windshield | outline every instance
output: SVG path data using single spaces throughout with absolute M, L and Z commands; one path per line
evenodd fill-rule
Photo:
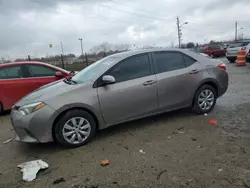
M 113 65 L 116 62 L 114 61 L 118 58 L 111 57 L 107 57 L 105 58 L 100 60 L 92 64 L 84 69 L 74 76 L 72 78 L 73 81 L 78 83 L 82 83 L 88 81 L 94 81 Z
M 239 47 L 247 46 L 250 42 L 240 42 L 232 44 L 228 47 L 230 48 L 234 48 Z

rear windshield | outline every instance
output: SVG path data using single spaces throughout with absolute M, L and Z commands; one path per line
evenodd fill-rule
M 207 48 L 210 50 L 214 50 L 221 49 L 221 46 L 219 45 L 212 45 Z
M 239 47 L 247 46 L 250 42 L 240 42 L 232 44 L 228 47 L 230 48 L 234 48 Z

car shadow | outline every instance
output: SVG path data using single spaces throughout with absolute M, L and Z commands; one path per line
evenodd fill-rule
M 10 115 L 11 111 L 12 110 L 8 110 L 4 111 L 4 112 L 0 114 L 0 117 L 2 117 Z
M 121 134 L 127 133 L 133 135 L 134 135 L 136 130 L 141 129 L 145 128 L 143 127 L 154 126 L 152 125 L 158 122 L 170 121 L 174 119 L 191 117 L 196 116 L 195 114 L 191 112 L 187 109 L 181 109 L 183 110 L 178 110 L 170 112 L 168 112 L 158 115 L 152 116 L 137 120 L 132 121 L 109 127 L 109 128 L 102 130 L 98 131 L 97 134 L 91 142 L 85 145 L 86 146 L 93 147 L 93 145 L 97 142 L 101 142 L 104 140 L 103 139 L 107 138 Z M 50 154 L 59 152 L 65 150 L 73 150 L 76 148 L 65 148 L 56 143 L 33 144 L 21 143 L 19 143 L 17 147 L 19 148 L 17 148 L 20 152 L 25 153 L 28 155 L 39 156 L 40 153 L 43 156 L 50 155 Z
M 134 134 L 132 133 L 136 131 L 136 129 L 143 129 L 144 127 L 153 126 L 153 124 L 160 122 L 170 121 L 174 119 L 183 118 L 181 119 L 188 117 L 192 117 L 196 115 L 188 109 L 183 109 L 174 111 L 170 112 L 166 112 L 158 115 L 151 116 L 136 120 L 130 121 L 131 122 L 122 123 L 118 125 L 112 126 L 106 129 L 102 130 L 101 130 L 97 133 L 97 137 L 93 140 L 95 141 L 97 139 L 103 139 L 103 138 L 122 133 L 128 132 L 130 134 Z

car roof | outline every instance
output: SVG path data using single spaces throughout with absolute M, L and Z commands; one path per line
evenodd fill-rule
M 24 61 L 20 62 L 12 62 L 4 64 L 0 64 L 0 68 L 5 67 L 16 65 L 31 64 L 39 65 L 43 65 L 50 66 L 50 64 L 41 62 L 33 61 Z
M 9 67 L 9 66 L 22 65 L 28 64 L 37 65 L 42 65 L 53 68 L 58 70 L 65 71 L 63 72 L 68 73 L 68 71 L 63 69 L 59 67 L 57 67 L 53 65 L 47 63 L 35 61 L 23 61 L 21 62 L 12 62 L 4 64 L 0 64 L 0 68 Z
M 172 51 L 176 51 L 183 52 L 187 54 L 189 54 L 190 51 L 186 49 L 170 48 L 152 48 L 150 49 L 142 49 L 134 50 L 123 52 L 118 53 L 108 56 L 110 57 L 122 59 L 128 57 L 135 55 L 141 54 L 144 53 L 157 52 L 166 51 L 164 52 L 170 51 L 168 52 Z

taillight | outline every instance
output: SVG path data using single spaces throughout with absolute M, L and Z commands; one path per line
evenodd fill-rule
M 226 65 L 223 63 L 222 63 L 217 66 L 225 71 L 226 71 Z
M 244 46 L 240 49 L 242 50 L 246 50 L 246 46 Z

